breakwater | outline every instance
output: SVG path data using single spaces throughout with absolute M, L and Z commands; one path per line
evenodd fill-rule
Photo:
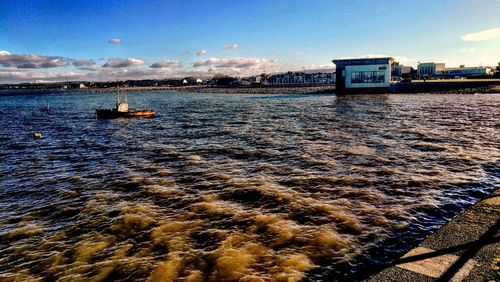
M 496 79 L 492 79 L 490 80 L 434 80 L 424 81 L 402 82 L 397 82 L 391 83 L 390 87 L 358 88 L 346 88 L 341 90 L 337 90 L 335 94 L 340 95 L 365 94 L 422 94 L 426 93 L 435 94 L 463 94 L 500 93 L 500 80 Z
M 390 93 L 425 93 L 448 94 L 463 94 L 486 93 L 500 93 L 500 81 L 469 81 L 463 80 L 465 81 L 453 81 L 449 82 L 435 81 L 421 82 L 401 83 L 393 84 L 390 89 Z

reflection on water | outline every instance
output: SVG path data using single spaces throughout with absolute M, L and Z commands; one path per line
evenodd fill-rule
M 10 280 L 43 279 L 52 280 L 130 280 L 237 281 L 358 280 L 397 257 L 451 217 L 498 185 L 500 148 L 498 139 L 500 96 L 410 95 L 338 97 L 332 96 L 258 96 L 183 94 L 168 92 L 137 93 L 129 94 L 130 104 L 155 108 L 159 114 L 156 118 L 102 121 L 94 119 L 93 110 L 104 102 L 112 105 L 113 95 L 95 94 L 65 94 L 0 96 L 0 160 L 0 278 Z M 43 132 L 43 139 L 33 140 L 30 134 L 35 131 Z M 51 115 L 39 109 L 46 103 L 50 103 Z

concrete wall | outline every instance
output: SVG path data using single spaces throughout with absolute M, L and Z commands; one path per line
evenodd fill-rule
M 363 88 L 386 87 L 390 87 L 391 69 L 390 64 L 380 64 L 376 65 L 363 65 L 345 66 L 345 88 Z M 359 72 L 362 71 L 385 71 L 384 82 L 382 83 L 351 83 L 351 76 L 353 72 Z

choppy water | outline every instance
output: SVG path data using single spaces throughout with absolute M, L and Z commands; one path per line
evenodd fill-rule
M 283 96 L 182 94 L 169 92 L 129 93 L 131 105 L 156 108 L 158 115 L 155 119 L 96 120 L 92 111 L 103 103 L 111 105 L 114 97 L 104 94 L 60 94 L 0 96 L 0 280 L 139 280 L 178 279 L 182 281 L 234 281 L 359 280 L 397 257 L 458 212 L 498 186 L 500 170 L 499 159 L 500 95 L 380 95 L 347 97 L 323 96 Z M 35 141 L 30 134 L 41 131 L 44 138 Z M 46 102 L 50 105 L 51 114 L 41 111 Z

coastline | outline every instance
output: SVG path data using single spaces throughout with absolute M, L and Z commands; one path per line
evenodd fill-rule
M 200 85 L 202 86 L 178 86 L 174 87 L 170 86 L 166 87 L 162 86 L 134 87 L 121 87 L 120 91 L 132 92 L 137 91 L 176 91 L 184 93 L 231 94 L 335 94 L 335 86 L 292 86 L 253 87 L 215 87 Z M 53 92 L 68 93 L 79 93 L 83 92 L 96 93 L 107 93 L 117 91 L 113 88 L 84 88 L 80 89 L 24 89 L 0 90 L 0 94 L 2 91 L 14 93 L 25 93 L 29 92 L 34 93 L 49 93 Z
M 186 93 L 200 93 L 223 94 L 304 94 L 335 93 L 335 86 L 330 85 L 324 86 L 276 86 L 262 87 L 258 86 L 256 87 L 244 87 L 238 86 L 234 87 L 230 87 L 208 86 L 202 85 L 200 86 L 186 86 L 164 87 L 128 87 L 120 88 L 120 91 L 176 91 Z M 105 89 L 87 89 L 93 92 L 106 92 L 110 89 L 103 88 Z
M 236 94 L 308 94 L 331 93 L 335 93 L 335 86 L 329 85 L 323 86 L 280 86 L 258 87 L 208 87 L 204 86 L 200 87 L 176 87 L 171 90 L 175 90 L 181 92 L 208 93 Z
M 469 81 L 429 81 L 425 82 L 419 81 L 408 83 L 397 83 L 392 85 L 390 89 L 359 89 L 352 95 L 361 94 L 420 94 L 424 93 L 435 94 L 500 94 L 500 80 L 473 80 Z M 336 94 L 336 87 L 333 85 L 309 86 L 234 86 L 230 87 L 216 86 L 196 85 L 194 86 L 156 86 L 134 87 L 121 87 L 119 91 L 176 91 L 186 93 L 228 94 Z M 69 89 L 52 89 L 4 89 L 0 91 L 6 93 L 49 93 L 54 92 L 69 93 L 82 92 L 99 93 L 112 92 L 117 91 L 113 88 L 91 88 Z
M 231 87 L 209 86 L 201 85 L 199 86 L 154 87 L 128 87 L 120 88 L 120 91 L 176 91 L 186 93 L 226 94 L 336 94 L 336 87 L 332 85 L 312 86 L 239 86 Z M 406 84 L 395 84 L 396 87 L 388 91 L 375 92 L 371 94 L 421 94 L 425 93 L 432 94 L 500 94 L 500 81 L 472 81 L 436 82 L 430 81 L 428 82 L 418 82 Z M 108 92 L 110 89 L 104 88 L 102 89 L 84 89 L 93 92 Z M 359 94 L 365 93 L 360 90 Z

